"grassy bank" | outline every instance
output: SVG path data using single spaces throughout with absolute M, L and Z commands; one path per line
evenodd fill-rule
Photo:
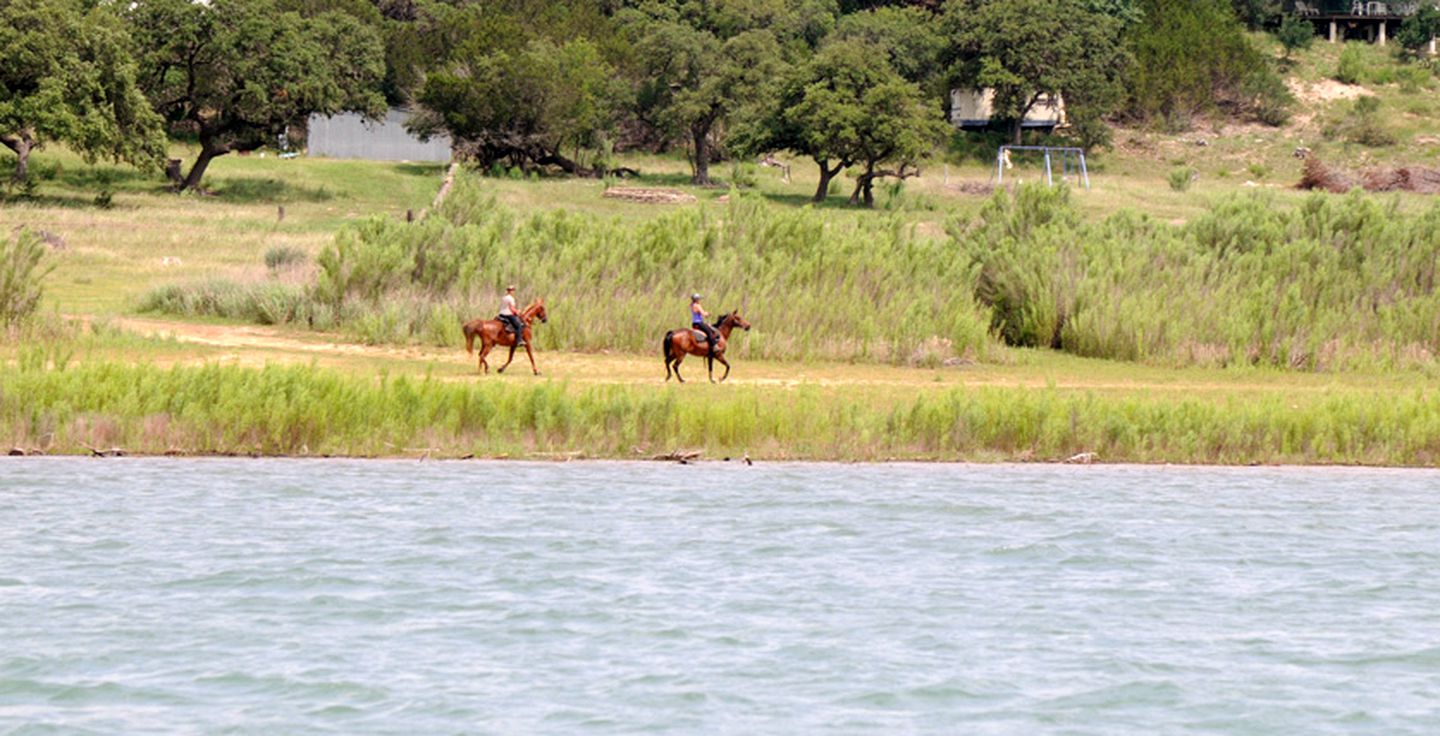
M 634 458 L 684 450 L 703 450 L 710 459 L 748 454 L 759 459 L 868 460 L 890 459 L 1050 461 L 1089 451 L 1108 462 L 1243 463 L 1352 463 L 1386 465 L 1431 465 L 1440 460 L 1440 396 L 1432 391 L 1379 392 L 1357 388 L 1309 393 L 1214 391 L 1202 396 L 1150 391 L 1107 392 L 1048 387 L 948 387 L 890 392 L 812 385 L 656 386 L 535 381 L 474 383 L 446 381 L 429 375 L 367 376 L 305 366 L 178 365 L 168 368 L 94 360 L 72 363 L 70 353 L 56 348 L 31 348 L 0 367 L 0 443 L 64 454 L 118 446 L 135 453 L 393 456 L 574 457 Z
M 1000 340 L 1010 345 L 1050 347 L 1085 356 L 1173 365 L 1264 365 L 1307 370 L 1427 367 L 1440 349 L 1440 294 L 1437 283 L 1440 206 L 1406 215 L 1392 201 L 1357 193 L 1341 197 L 1314 194 L 1296 208 L 1281 208 L 1270 195 L 1241 195 L 1222 200 L 1186 225 L 1174 225 L 1128 211 L 1088 222 L 1064 188 L 1027 187 L 994 196 L 975 218 L 953 217 L 943 237 L 893 214 L 838 220 L 816 210 L 779 208 L 761 198 L 737 193 L 728 203 L 631 220 L 552 210 L 523 215 L 495 201 L 488 181 L 465 175 L 442 210 L 417 225 L 379 217 L 341 231 L 320 256 L 309 284 L 270 279 L 179 284 L 152 291 L 142 305 L 150 311 L 342 330 L 365 342 L 455 344 L 462 317 L 491 312 L 504 283 L 522 282 L 526 294 L 545 297 L 552 317 L 546 344 L 564 349 L 648 352 L 684 318 L 685 293 L 703 290 L 715 311 L 739 308 L 756 327 L 735 348 L 744 357 L 873 361 L 928 366 L 953 358 L 986 358 Z

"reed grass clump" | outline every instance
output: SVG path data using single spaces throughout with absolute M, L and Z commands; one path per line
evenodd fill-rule
M 302 264 L 308 259 L 305 251 L 294 246 L 285 245 L 268 248 L 264 255 L 264 262 L 268 271 L 275 272 Z
M 743 452 L 760 459 L 871 460 L 893 459 L 1050 461 L 1092 451 L 1105 461 L 1212 463 L 1339 463 L 1433 465 L 1440 461 L 1440 395 L 1424 390 L 1397 396 L 1354 390 L 1294 397 L 1240 393 L 1208 398 L 1070 392 L 1052 388 L 952 388 L 882 396 L 814 387 L 727 386 L 707 391 L 612 384 L 577 386 L 544 382 L 458 383 L 407 377 L 364 378 L 305 366 L 271 366 L 259 369 L 217 364 L 165 368 L 90 360 L 73 363 L 41 344 L 0 367 L 0 443 L 59 454 L 116 446 L 135 453 L 298 455 L 547 457 L 561 454 L 616 458 L 646 457 L 680 449 L 703 450 L 708 458 L 737 457 Z
M 1085 356 L 1180 365 L 1263 365 L 1310 370 L 1426 367 L 1440 350 L 1440 293 L 1436 290 L 1440 205 L 1417 216 L 1405 216 L 1385 201 L 1356 192 L 1340 197 L 1314 195 L 1297 208 L 1283 209 L 1264 194 L 1224 198 L 1206 214 L 1179 228 L 1124 211 L 1094 225 L 1080 222 L 1063 190 L 1022 190 L 1013 197 L 995 198 L 976 223 L 952 223 L 953 243 L 978 269 L 977 298 L 991 309 L 993 330 L 1010 344 L 1052 347 Z
M 1125 210 L 1097 223 L 1080 217 L 1065 188 L 1027 187 L 994 195 L 975 218 L 950 221 L 946 237 L 929 236 L 897 215 L 837 219 L 817 210 L 783 208 L 739 191 L 725 204 L 672 211 L 640 222 L 551 210 L 522 216 L 487 197 L 474 177 L 463 177 L 439 211 L 415 225 L 377 217 L 343 229 L 316 259 L 314 280 L 307 284 L 209 282 L 156 290 L 142 304 L 145 309 L 342 329 L 365 342 L 457 343 L 461 319 L 493 314 L 505 284 L 519 283 L 522 298 L 545 297 L 552 320 L 536 332 L 542 348 L 658 352 L 660 336 L 686 321 L 687 293 L 702 291 L 713 313 L 738 309 L 756 328 L 734 343 L 731 354 L 779 359 L 830 359 L 930 365 L 956 357 L 986 359 L 997 343 L 1052 348 L 1092 357 L 1177 365 L 1263 365 L 1306 370 L 1430 367 L 1440 350 L 1440 295 L 1436 289 L 1440 204 L 1414 216 L 1400 213 L 1393 202 L 1355 192 L 1339 197 L 1318 194 L 1288 209 L 1264 193 L 1230 196 L 1181 227 Z
M 731 347 L 732 354 L 774 358 L 909 361 L 915 356 L 983 358 L 995 344 L 986 333 L 987 317 L 972 297 L 971 274 L 943 239 L 922 236 L 899 215 L 835 221 L 814 210 L 777 208 L 757 195 L 736 192 L 724 206 L 676 210 L 639 223 L 552 210 L 520 216 L 483 192 L 478 178 L 462 176 L 439 211 L 413 225 L 378 216 L 344 229 L 315 259 L 315 281 L 296 293 L 306 303 L 282 310 L 262 310 L 256 301 L 277 298 L 278 287 L 209 282 L 155 291 L 142 300 L 141 309 L 251 319 L 255 315 L 280 313 L 301 324 L 333 324 L 369 342 L 422 341 L 452 344 L 462 319 L 493 315 L 506 283 L 519 283 L 522 300 L 543 296 L 553 319 L 536 333 L 545 348 L 656 352 L 664 332 L 688 323 L 688 294 L 700 290 L 713 314 L 737 309 L 756 327 Z
M 45 248 L 41 238 L 27 229 L 22 228 L 9 235 L 0 234 L 0 327 L 11 328 L 30 318 L 35 312 L 43 295 L 43 282 L 52 267 L 43 266 Z

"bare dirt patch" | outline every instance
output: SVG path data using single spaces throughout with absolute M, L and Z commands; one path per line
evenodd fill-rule
M 1316 82 L 1305 83 L 1295 79 L 1290 79 L 1287 84 L 1298 100 L 1308 105 L 1331 102 L 1338 100 L 1352 100 L 1364 96 L 1373 96 L 1372 92 L 1362 86 L 1346 84 L 1333 79 L 1323 79 Z
M 602 196 L 606 198 L 611 198 L 644 203 L 667 204 L 678 204 L 691 203 L 698 200 L 695 196 L 679 190 L 658 188 L 620 187 L 612 187 L 605 190 Z

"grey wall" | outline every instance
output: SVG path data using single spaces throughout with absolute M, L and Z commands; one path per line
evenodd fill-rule
M 444 136 L 436 137 L 427 142 L 422 142 L 407 132 L 403 126 L 409 115 L 405 110 L 391 109 L 381 121 L 366 121 L 360 114 L 344 113 L 331 117 L 315 115 L 310 118 L 307 144 L 309 155 L 339 158 L 398 161 L 421 161 L 448 162 L 451 158 L 451 140 Z

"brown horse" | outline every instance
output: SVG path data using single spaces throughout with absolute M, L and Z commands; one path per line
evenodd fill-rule
M 670 379 L 672 364 L 675 377 L 682 383 L 686 382 L 680 374 L 680 365 L 687 354 L 707 357 L 707 365 L 710 381 L 715 382 L 713 375 L 713 361 L 709 360 L 710 352 L 708 342 L 696 338 L 693 328 L 668 331 L 663 339 L 662 346 L 667 372 L 667 383 Z M 748 331 L 752 326 L 735 312 L 731 312 L 722 316 L 715 325 L 720 336 L 714 348 L 713 359 L 721 362 L 725 367 L 725 372 L 720 381 L 726 380 L 730 371 L 730 365 L 724 356 L 730 334 L 736 326 Z
M 486 357 L 495 345 L 510 347 L 509 356 L 504 366 L 498 367 L 498 372 L 503 373 L 513 360 L 515 354 L 516 344 L 515 336 L 502 321 L 495 319 L 477 319 L 464 323 L 462 329 L 465 336 L 467 353 L 474 354 L 474 340 L 478 335 L 482 342 L 477 369 L 488 374 L 489 366 Z M 523 310 L 519 315 L 524 325 L 523 335 L 526 343 L 525 347 L 535 375 L 539 375 L 531 348 L 533 344 L 531 326 L 537 317 L 543 324 L 548 321 L 547 313 L 542 299 L 538 299 Z

